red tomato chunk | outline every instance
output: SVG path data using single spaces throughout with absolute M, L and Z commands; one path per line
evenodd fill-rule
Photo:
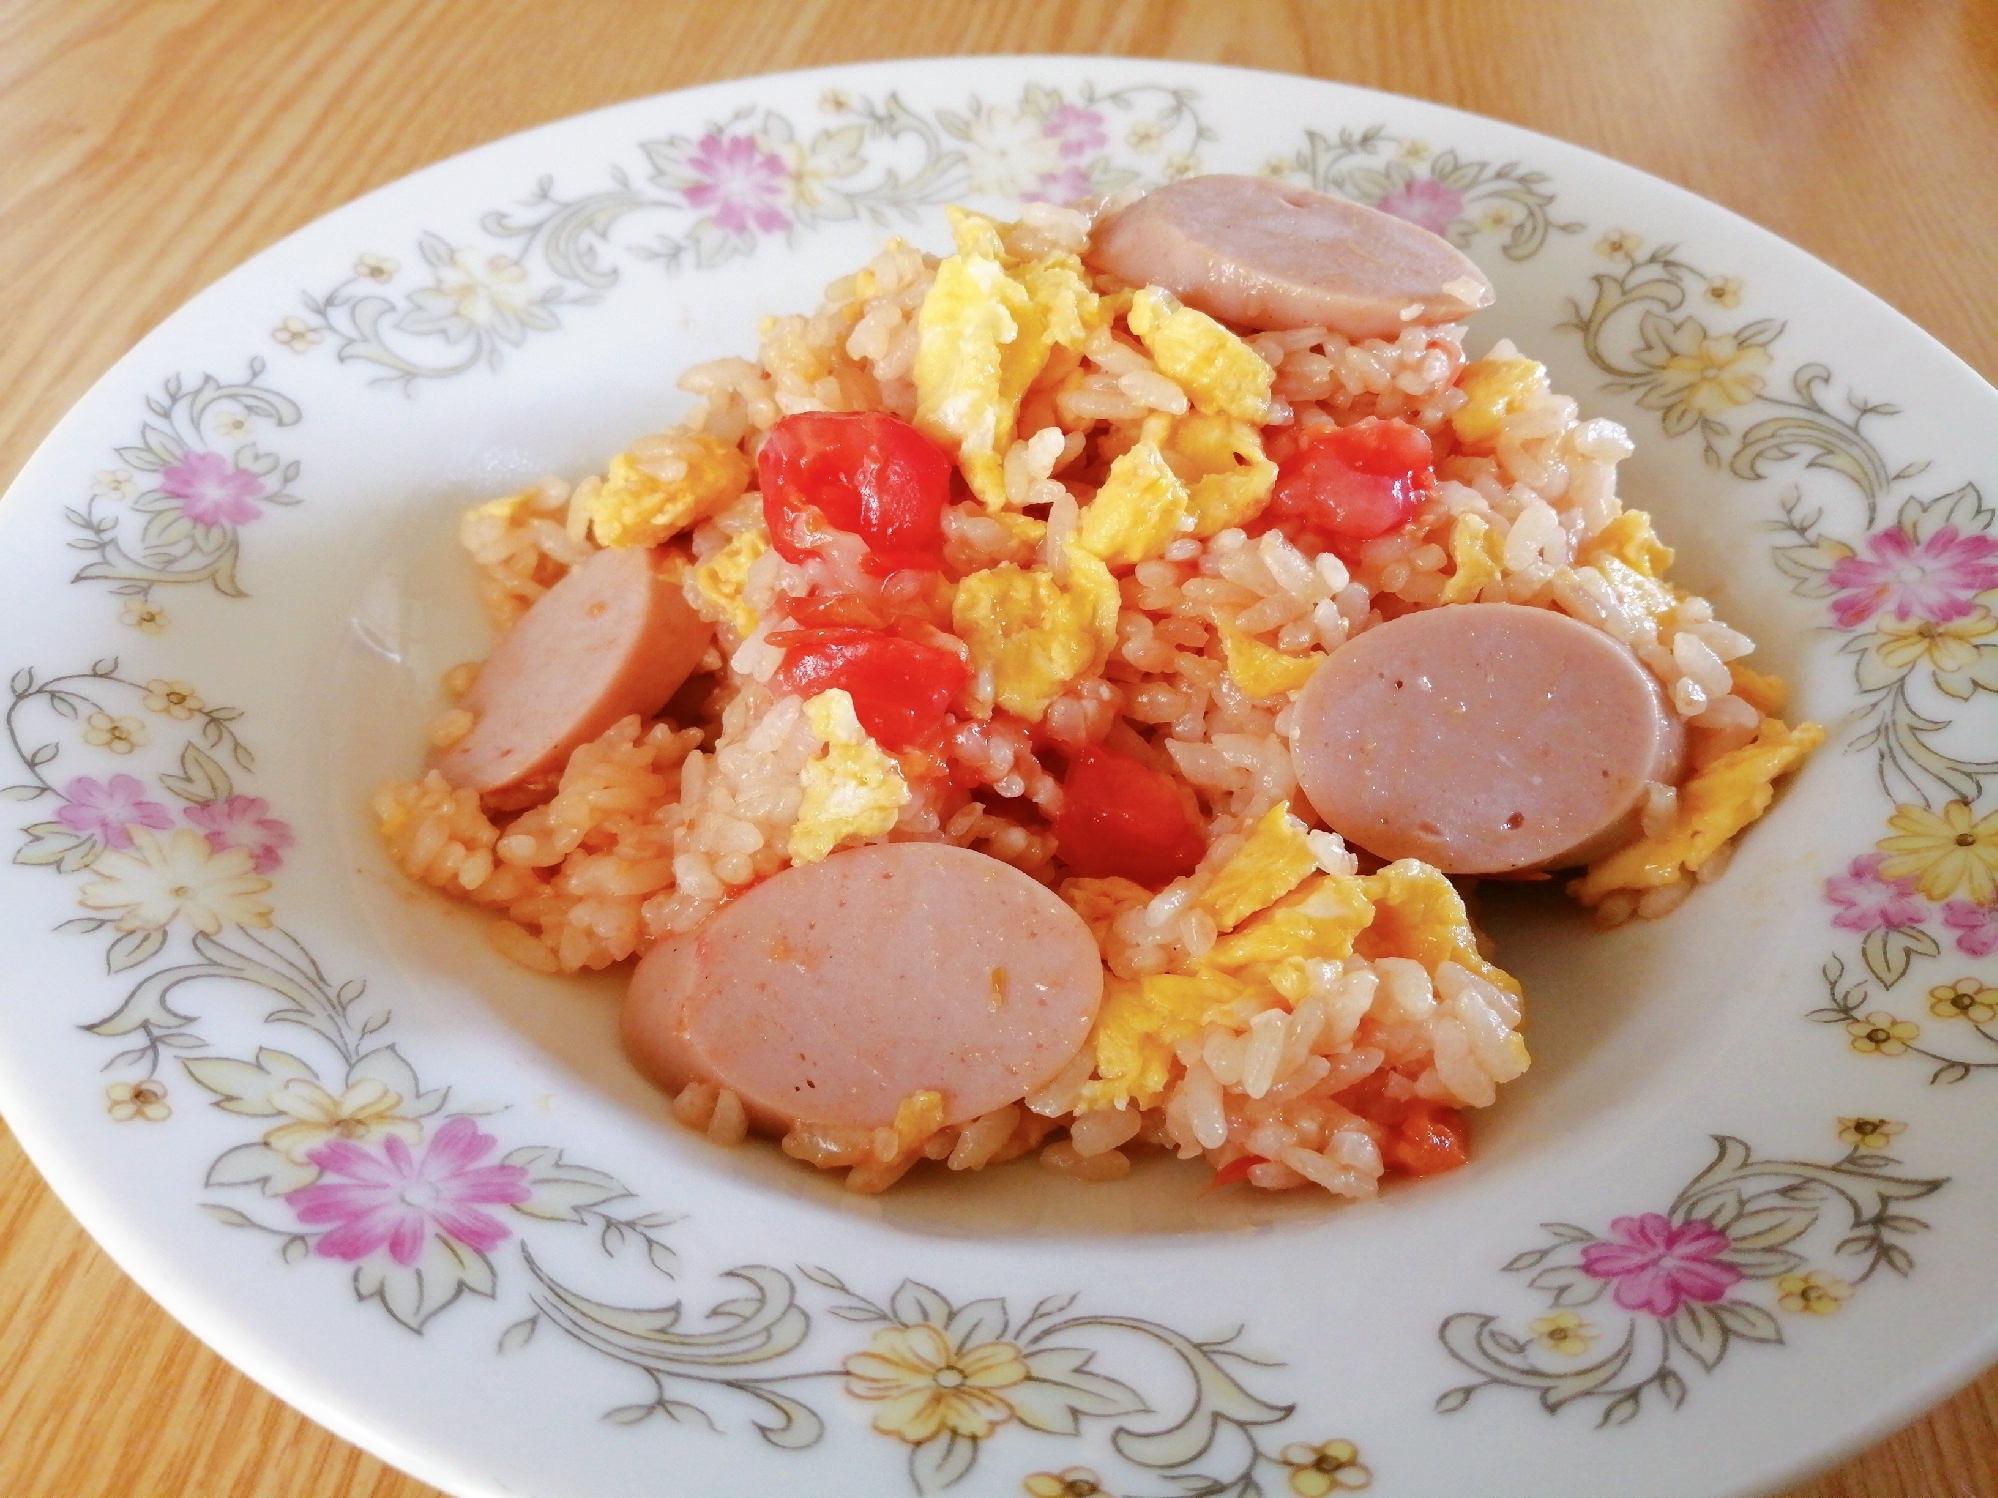
M 785 647 L 784 661 L 771 682 L 774 690 L 808 698 L 831 689 L 845 690 L 852 699 L 856 717 L 875 742 L 888 750 L 906 748 L 938 730 L 968 675 L 963 661 L 948 649 L 856 627 L 781 629 L 769 636 L 771 643 Z
M 825 543 L 828 528 L 860 536 L 871 552 L 863 565 L 877 576 L 905 568 L 940 569 L 943 539 L 941 514 L 949 496 L 952 460 L 910 424 L 881 412 L 833 413 L 819 412 L 790 415 L 771 428 L 758 454 L 758 472 L 765 517 L 775 549 L 789 562 L 802 563 Z
M 1096 746 L 1088 746 L 1073 754 L 1064 783 L 1063 809 L 1052 824 L 1060 855 L 1074 873 L 1084 877 L 1121 876 L 1152 888 L 1193 871 L 1205 851 L 1205 840 L 1189 818 L 1180 797 L 1169 779 L 1130 757 Z
M 1422 430 L 1398 419 L 1317 431 L 1281 463 L 1271 500 L 1260 519 L 1285 531 L 1294 541 L 1321 549 L 1349 552 L 1355 543 L 1386 534 L 1404 525 L 1435 484 L 1430 438 Z
M 1465 1164 L 1468 1158 L 1468 1128 L 1461 1110 L 1421 1098 L 1393 1099 L 1386 1092 L 1390 1073 L 1382 1069 L 1338 1095 L 1335 1101 L 1383 1130 L 1382 1153 L 1387 1167 L 1415 1176 L 1443 1173 Z

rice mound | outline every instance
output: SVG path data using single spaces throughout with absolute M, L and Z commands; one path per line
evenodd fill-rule
M 1631 646 L 1691 728 L 1690 782 L 1650 788 L 1641 845 L 1597 864 L 1572 887 L 1602 925 L 1665 914 L 1725 865 L 1733 834 L 1767 806 L 1769 784 L 1816 741 L 1780 723 L 1781 685 L 1738 664 L 1753 643 L 1660 578 L 1671 555 L 1617 496 L 1616 467 L 1633 449 L 1617 422 L 1586 418 L 1507 343 L 1468 362 L 1462 325 L 1408 328 L 1396 339 L 1354 341 L 1327 329 L 1229 335 L 1268 369 L 1267 419 L 1217 460 L 1205 392 L 1167 374 L 1131 325 L 1132 289 L 1093 275 L 1086 286 L 1108 311 L 1079 337 L 1051 348 L 988 465 L 1004 503 L 964 498 L 945 513 L 945 586 L 1007 563 L 1066 582 L 1113 464 L 1152 441 L 1188 484 L 1240 499 L 1314 428 L 1399 418 L 1430 434 L 1438 482 L 1408 525 L 1339 555 L 1304 553 L 1278 529 L 1248 534 L 1258 499 L 1235 522 L 1176 535 L 1114 569 L 1117 619 L 1100 665 L 1061 683 L 1034 723 L 1004 706 L 992 670 L 977 669 L 938 748 L 889 757 L 906 790 L 888 829 L 836 841 L 937 840 L 984 852 L 1052 885 L 1084 917 L 1102 947 L 1107 995 L 1096 1033 L 1066 1071 L 1025 1101 L 947 1128 L 934 1092 L 912 1097 L 889 1129 L 794 1128 L 785 1153 L 879 1191 L 925 1157 L 965 1171 L 1028 1154 L 1085 1180 L 1115 1179 L 1145 1150 L 1203 1158 L 1230 1180 L 1366 1198 L 1393 1168 L 1419 1169 L 1395 1142 L 1410 1110 L 1483 1108 L 1528 1065 L 1518 984 L 1489 962 L 1454 886 L 1422 864 L 1363 865 L 1300 799 L 1286 736 L 1296 692 L 1286 669 L 1408 610 L 1476 600 L 1557 609 Z M 494 629 L 503 632 L 617 525 L 640 528 L 657 496 L 694 496 L 691 523 L 639 543 L 666 546 L 690 602 L 717 627 L 702 698 L 673 721 L 626 720 L 572 753 L 551 798 L 515 811 L 429 775 L 381 790 L 373 808 L 392 860 L 410 877 L 491 911 L 490 940 L 520 964 L 547 973 L 605 969 L 699 925 L 727 901 L 791 863 L 805 774 L 824 744 L 801 700 L 772 691 L 784 605 L 808 592 L 877 591 L 886 605 L 935 610 L 933 573 L 870 579 L 839 549 L 797 565 L 771 550 L 752 461 L 764 432 L 794 412 L 884 411 L 921 424 L 923 332 L 941 261 L 899 241 L 829 287 L 817 312 L 768 320 L 756 361 L 725 357 L 686 371 L 689 413 L 574 485 L 553 478 L 470 511 L 460 527 Z M 1064 791 L 1041 754 L 1102 744 L 1172 777 L 1209 845 L 1196 870 L 1158 889 L 1067 873 L 1050 830 Z M 1003 267 L 1078 265 L 1090 223 L 1080 212 L 1032 204 L 1009 226 L 957 213 L 961 258 L 977 243 Z M 727 1145 L 747 1133 L 739 1099 L 699 1082 L 675 1098 L 675 1117 Z M 471 714 L 449 707 L 429 728 L 440 748 L 470 729 Z M 454 695 L 474 678 L 469 664 L 446 677 Z

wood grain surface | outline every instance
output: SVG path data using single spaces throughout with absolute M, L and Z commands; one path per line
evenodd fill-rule
M 894 56 L 1046 52 L 1138 55 L 1242 65 L 1362 84 L 1450 104 L 1556 135 L 1658 174 L 1744 214 L 1843 269 L 1936 335 L 1988 379 L 1998 377 L 1998 298 L 1991 291 L 1998 232 L 1998 0 L 1544 0 L 1226 0 L 1016 0 L 661 0 L 0 0 L 0 484 L 10 480 L 55 421 L 136 339 L 194 292 L 297 226 L 416 167 L 513 131 L 621 99 L 757 72 Z M 319 1429 L 234 1372 L 160 1312 L 83 1234 L 0 1127 L 0 1494 L 7 1498 L 424 1498 L 434 1492 Z M 1998 1371 L 1931 1415 L 1786 1498 L 1998 1498 Z

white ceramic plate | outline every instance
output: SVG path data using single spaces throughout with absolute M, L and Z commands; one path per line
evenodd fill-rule
M 335 1430 L 454 1494 L 583 1498 L 663 1493 L 1320 1494 L 1365 1486 L 1409 1498 L 1680 1498 L 1764 1491 L 1876 1438 L 1998 1355 L 1998 893 L 1998 714 L 1995 393 L 1923 333 L 1826 267 L 1716 207 L 1581 150 L 1449 110 L 1323 83 L 1158 62 L 989 58 L 873 66 L 720 84 L 557 123 L 433 167 L 326 217 L 206 291 L 123 359 L 49 437 L 4 504 L 8 762 L 0 1101 L 33 1157 L 89 1229 L 167 1308 L 246 1371 Z M 679 367 L 752 347 L 761 315 L 801 309 L 893 232 L 940 249 L 944 202 L 1005 207 L 1197 170 L 1263 170 L 1372 201 L 1448 232 L 1489 271 L 1501 295 L 1471 343 L 1512 335 L 1591 411 L 1624 420 L 1640 446 L 1623 485 L 1679 549 L 1678 579 L 1714 599 L 1832 735 L 1717 883 L 1667 920 L 1596 936 L 1556 900 L 1494 900 L 1491 924 L 1533 999 L 1534 1070 L 1480 1121 L 1472 1166 L 1350 1208 L 1200 1189 L 1201 1171 L 1155 1163 L 1115 1186 L 1083 1187 L 1027 1165 L 856 1200 L 763 1148 L 721 1153 L 676 1127 L 615 1051 L 610 988 L 527 976 L 485 948 L 472 919 L 404 885 L 373 842 L 366 793 L 414 766 L 438 670 L 484 648 L 468 579 L 449 540 L 457 508 L 547 470 L 579 475 L 680 408 Z M 344 1193 L 298 1162 L 345 1124 Z

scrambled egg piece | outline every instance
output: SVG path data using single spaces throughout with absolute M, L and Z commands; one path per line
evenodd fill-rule
M 1499 580 L 1503 571 L 1503 539 L 1483 517 L 1471 512 L 1457 515 L 1450 531 L 1448 548 L 1455 568 L 1441 595 L 1444 604 L 1474 602 L 1485 587 Z
M 811 698 L 803 705 L 808 722 L 826 748 L 807 762 L 799 773 L 803 797 L 798 816 L 786 848 L 793 863 L 822 861 L 845 837 L 880 835 L 890 830 L 911 794 L 895 760 L 880 749 L 859 725 L 849 693 L 836 687 Z
M 1015 438 L 1021 397 L 1046 366 L 1053 347 L 1078 348 L 1102 318 L 1101 303 L 1074 254 L 1061 251 L 1023 265 L 1012 263 L 993 220 L 955 207 L 948 209 L 958 252 L 942 261 L 917 317 L 918 345 L 913 374 L 917 392 L 916 426 L 956 455 L 969 486 L 991 511 L 1006 505 L 1003 456 Z
M 1611 556 L 1649 579 L 1661 579 L 1675 558 L 1674 551 L 1657 538 L 1647 513 L 1640 510 L 1625 510 L 1580 548 L 1578 563 L 1598 563 L 1601 557 Z
M 1734 694 L 1753 707 L 1765 718 L 1776 717 L 1781 713 L 1786 703 L 1788 692 L 1786 683 L 1777 676 L 1759 673 L 1737 661 L 1728 663 Z
M 1244 998 L 1280 996 L 1294 1006 L 1310 992 L 1310 961 L 1334 961 L 1353 956 L 1411 958 L 1432 974 L 1445 962 L 1452 962 L 1517 996 L 1518 981 L 1478 955 L 1475 936 L 1457 890 L 1438 870 L 1408 859 L 1368 876 L 1325 874 L 1308 877 L 1220 939 L 1191 972 L 1110 980 L 1092 1039 L 1097 1078 L 1084 1086 L 1081 1110 L 1156 1105 L 1174 1075 L 1176 1043 L 1212 1022 L 1239 1029 L 1233 1007 Z
M 1522 992 L 1517 980 L 1479 955 L 1475 933 L 1456 887 L 1438 869 L 1413 859 L 1403 859 L 1359 880 L 1375 909 L 1375 920 L 1355 941 L 1356 950 L 1368 959 L 1390 956 L 1412 959 L 1432 974 L 1445 962 L 1452 962 L 1517 996 Z
M 734 537 L 726 546 L 693 569 L 695 596 L 691 601 L 700 617 L 712 623 L 722 624 L 733 630 L 738 641 L 745 639 L 757 628 L 758 614 L 743 598 L 749 569 L 770 547 L 767 532 L 760 526 Z
M 1230 527 L 1241 525 L 1260 513 L 1272 492 L 1278 466 L 1266 457 L 1258 427 L 1228 416 L 1195 412 L 1175 421 L 1162 445 L 1168 461 L 1187 485 L 1194 536 L 1204 539 Z
M 1620 605 L 1627 610 L 1644 613 L 1661 620 L 1678 606 L 1678 596 L 1669 584 L 1658 581 L 1610 554 L 1600 554 L 1590 563 L 1604 578 Z
M 1522 410 L 1534 396 L 1547 388 L 1545 369 L 1538 362 L 1520 359 L 1484 360 L 1465 366 L 1457 383 L 1468 399 L 1449 420 L 1465 451 L 1491 453 L 1506 417 Z
M 1373 906 L 1364 881 L 1357 876 L 1324 874 L 1307 881 L 1215 943 L 1203 964 L 1234 973 L 1260 965 L 1275 965 L 1300 956 L 1337 960 L 1353 954 L 1355 938 L 1374 920 Z
M 995 703 L 1029 721 L 1037 721 L 1073 679 L 1102 668 L 1115 644 L 1120 589 L 1101 559 L 1077 543 L 1067 545 L 1068 580 L 1059 584 L 1050 572 L 1006 563 L 967 575 L 959 584 L 952 605 L 952 631 L 970 647 L 974 672 L 991 671 Z
M 1112 566 L 1134 566 L 1139 562 L 1158 555 L 1188 527 L 1189 505 L 1187 490 L 1152 440 L 1142 440 L 1114 460 L 1105 482 L 1082 515 L 1077 537 L 1079 544 Z
M 1228 621 L 1219 624 L 1229 674 L 1246 696 L 1255 699 L 1269 698 L 1302 688 L 1326 657 L 1323 651 L 1314 651 L 1302 656 L 1292 656 L 1258 640 Z
M 1572 889 L 1584 905 L 1595 906 L 1615 890 L 1639 891 L 1671 884 L 1701 867 L 1731 837 L 1764 814 L 1773 799 L 1773 780 L 1793 768 L 1826 737 L 1821 726 L 1806 722 L 1791 729 L 1775 718 L 1765 718 L 1752 742 L 1715 759 L 1680 787 L 1677 811 L 1670 828 L 1661 837 L 1641 839 L 1591 866 Z
M 1214 918 L 1219 930 L 1231 931 L 1250 915 L 1271 905 L 1291 891 L 1317 868 L 1317 859 L 1308 841 L 1304 824 L 1289 811 L 1288 801 L 1279 803 L 1261 818 L 1245 844 L 1220 868 L 1198 901 Z
M 1201 413 L 1224 416 L 1259 426 L 1268 420 L 1274 370 L 1249 345 L 1209 315 L 1181 305 L 1168 291 L 1150 286 L 1132 296 L 1127 324 L 1149 350 L 1160 371 L 1180 385 Z
M 606 475 L 588 502 L 591 529 L 598 544 L 608 547 L 654 547 L 687 527 L 727 507 L 747 490 L 751 472 L 749 462 L 736 447 L 700 433 L 675 433 L 670 436 L 671 451 L 664 459 L 669 469 L 677 458 L 684 470 L 678 478 L 664 478 L 628 451 L 613 457 Z

